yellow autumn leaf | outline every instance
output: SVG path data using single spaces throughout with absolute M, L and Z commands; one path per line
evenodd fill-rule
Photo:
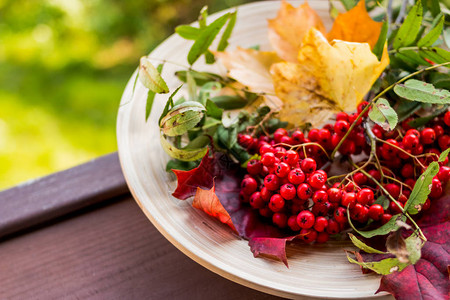
M 333 26 L 327 36 L 329 41 L 335 40 L 341 40 L 351 42 L 365 43 L 365 42 L 369 43 L 370 47 L 373 48 L 377 41 L 381 31 L 382 23 L 374 21 L 367 12 L 364 0 L 360 0 L 360 2 L 353 8 L 345 13 L 339 14 L 333 24 Z
M 297 63 L 283 62 L 272 65 L 271 72 L 276 94 L 283 103 L 280 113 L 280 119 L 299 125 L 309 122 L 314 126 L 319 126 L 326 122 L 333 114 L 339 111 L 345 111 L 349 112 L 355 110 L 358 104 L 369 90 L 389 62 L 386 48 L 380 62 L 372 52 L 368 44 L 364 43 L 354 43 L 335 40 L 329 43 L 320 31 L 312 28 L 303 39 Z
M 295 62 L 303 38 L 310 28 L 315 28 L 325 34 L 325 28 L 320 17 L 317 14 L 309 5 L 306 0 L 303 4 L 296 8 L 287 2 L 283 0 L 277 16 L 273 19 L 268 20 L 268 35 L 270 43 L 280 57 L 287 61 Z

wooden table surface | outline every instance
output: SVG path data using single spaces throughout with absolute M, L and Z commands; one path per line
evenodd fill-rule
M 77 167 L 0 192 L 0 299 L 275 299 L 279 298 L 253 290 L 230 281 L 206 269 L 190 259 L 168 242 L 147 219 L 129 193 L 121 172 L 117 154 L 113 153 Z

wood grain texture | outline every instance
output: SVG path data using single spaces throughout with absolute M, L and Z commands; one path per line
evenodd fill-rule
M 101 157 L 79 166 L 41 178 L 27 182 L 7 190 L 0 192 L 0 238 L 13 233 L 41 223 L 85 207 L 129 192 L 120 167 L 117 152 Z
M 250 289 L 227 280 L 209 271 L 187 257 L 167 241 L 153 226 L 130 197 L 126 197 L 109 205 L 98 207 L 94 210 L 84 210 L 68 218 L 36 231 L 12 238 L 0 244 L 0 299 L 132 299 L 277 299 L 279 298 Z
M 378 297 L 392 300 L 384 294 L 373 295 L 379 286 L 380 276 L 373 274 L 363 276 L 358 265 L 349 264 L 343 249 L 354 250 L 350 241 L 334 241 L 319 245 L 296 244 L 288 247 L 289 270 L 279 261 L 261 258 L 254 259 L 247 242 L 235 235 L 231 229 L 194 208 L 186 201 L 180 201 L 170 196 L 175 186 L 175 180 L 164 169 L 169 157 L 160 146 L 158 119 L 167 100 L 168 95 L 156 95 L 149 121 L 145 120 L 145 109 L 148 90 L 138 81 L 133 93 L 134 74 L 124 92 L 118 114 L 117 127 L 119 154 L 124 173 L 132 193 L 146 215 L 164 236 L 178 248 L 200 264 L 229 279 L 250 287 L 266 292 L 287 297 L 298 298 L 305 296 L 349 299 Z M 230 50 L 237 46 L 248 47 L 259 44 L 262 50 L 271 49 L 267 37 L 267 19 L 275 16 L 282 1 L 265 1 L 239 6 L 236 25 L 230 40 Z M 186 64 L 186 57 L 191 44 L 178 36 L 173 35 L 155 49 L 149 56 L 173 62 L 165 64 L 163 76 L 172 92 L 180 83 L 173 73 Z M 324 20 L 325 26 L 330 29 L 331 22 L 328 11 L 328 0 L 309 1 L 310 6 L 315 9 Z M 195 65 L 195 69 L 219 73 L 223 71 L 218 65 L 205 66 L 200 59 Z M 186 90 L 181 89 L 177 97 L 186 94 Z M 293 1 L 296 6 L 303 1 Z

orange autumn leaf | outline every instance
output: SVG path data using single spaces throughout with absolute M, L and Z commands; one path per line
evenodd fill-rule
M 358 4 L 353 8 L 345 13 L 339 14 L 333 24 L 333 26 L 327 37 L 329 41 L 335 40 L 341 40 L 345 41 L 363 43 L 368 42 L 371 48 L 373 48 L 377 41 L 381 31 L 382 23 L 374 21 L 367 12 L 364 0 L 360 0 Z
M 309 5 L 306 0 L 303 4 L 296 8 L 287 2 L 283 0 L 277 16 L 273 19 L 268 20 L 268 35 L 270 43 L 280 57 L 287 61 L 295 62 L 300 48 L 303 37 L 308 32 L 310 28 L 315 28 L 325 34 L 325 28 L 320 17 L 317 14 Z
M 203 211 L 209 215 L 217 219 L 231 227 L 235 232 L 236 230 L 233 224 L 230 216 L 221 203 L 215 193 L 215 184 L 210 190 L 205 190 L 198 187 L 192 204 L 194 207 Z
M 345 111 L 349 112 L 355 110 L 358 104 L 369 90 L 389 62 L 386 47 L 380 62 L 372 52 L 368 44 L 364 43 L 353 43 L 336 40 L 329 43 L 317 29 L 311 29 L 303 40 L 302 46 L 299 52 L 297 63 L 285 62 L 274 64 L 271 69 L 276 95 L 284 102 L 280 112 L 280 119 L 299 125 L 309 122 L 314 126 L 322 125 L 335 113 L 339 111 Z

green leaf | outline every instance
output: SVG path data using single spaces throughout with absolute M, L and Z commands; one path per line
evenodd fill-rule
M 167 102 L 159 119 L 158 124 L 159 125 L 161 124 L 161 120 L 166 116 L 170 109 L 174 106 L 173 99 L 173 98 L 180 89 L 182 86 L 181 84 L 169 97 Z
M 397 33 L 394 39 L 393 46 L 394 49 L 398 49 L 401 47 L 409 46 L 415 41 L 418 34 L 420 30 L 422 21 L 422 15 L 423 11 L 422 2 L 418 0 L 414 6 L 411 9 Z
M 405 241 L 406 247 L 406 249 L 409 255 L 408 254 L 408 259 L 411 264 L 415 264 L 421 257 L 421 249 L 423 245 L 421 240 L 417 235 L 413 234 L 412 235 L 408 237 Z
M 231 35 L 231 34 L 236 22 L 237 12 L 238 11 L 235 11 L 229 15 L 229 20 L 227 26 L 224 31 L 218 45 L 217 50 L 218 51 L 224 51 L 227 47 L 229 43 L 228 44 L 228 40 Z
M 442 162 L 445 161 L 445 160 L 447 157 L 450 151 L 450 148 L 448 148 L 444 151 L 443 151 L 439 157 L 438 162 Z
M 436 88 L 445 88 L 450 86 L 450 74 L 448 73 L 432 72 L 429 77 L 429 82 L 433 84 Z
M 205 62 L 208 64 L 213 64 L 215 61 L 215 57 L 213 53 L 210 51 L 208 50 L 204 53 L 205 57 Z
M 381 126 L 386 130 L 393 130 L 397 124 L 398 120 L 397 112 L 392 108 L 387 100 L 380 97 L 373 105 L 369 113 L 369 118 L 376 123 Z
M 196 149 L 205 147 L 205 146 L 209 145 L 210 141 L 210 139 L 208 136 L 204 135 L 199 135 L 188 144 L 182 149 L 189 150 Z
M 197 95 L 197 86 L 195 81 L 193 77 L 191 72 L 188 72 L 187 75 L 187 81 L 188 91 L 189 101 L 196 101 Z M 204 105 L 204 103 L 201 104 Z
M 343 5 L 347 11 L 351 9 L 355 6 L 356 6 L 357 2 L 357 0 L 340 0 L 340 1 Z
M 415 69 L 418 65 L 428 66 L 431 64 L 426 61 L 416 52 L 412 50 L 402 50 L 398 53 L 394 55 L 404 61 L 404 62 L 412 64 Z
M 221 109 L 212 101 L 208 99 L 207 98 L 206 105 L 206 114 L 209 116 L 218 120 L 220 120 L 222 119 L 223 109 Z
M 198 86 L 202 86 L 207 83 L 212 81 L 216 81 L 220 82 L 223 81 L 223 78 L 217 74 L 205 72 L 199 72 L 194 70 L 191 70 L 187 71 L 178 71 L 174 74 L 182 81 L 187 83 L 187 73 L 191 73 L 190 74 L 194 79 L 197 85 Z
M 387 253 L 373 248 L 367 245 L 363 242 L 354 236 L 354 235 L 350 233 L 348 234 L 353 244 L 360 249 L 368 253 L 386 254 Z
M 427 168 L 423 174 L 417 179 L 413 189 L 408 200 L 405 204 L 404 209 L 406 211 L 412 215 L 416 214 L 420 211 L 422 206 L 426 201 L 430 192 L 430 186 L 432 182 L 433 177 L 436 176 L 439 171 L 439 164 L 436 162 L 432 162 Z
M 201 87 L 199 92 L 198 101 L 203 104 L 206 105 L 206 100 L 210 98 L 211 93 L 219 92 L 221 90 L 222 86 L 219 82 L 215 82 L 211 81 L 212 82 L 208 82 Z
M 161 144 L 165 152 L 173 158 L 183 161 L 194 161 L 200 159 L 204 157 L 208 150 L 208 147 L 206 147 L 198 149 L 180 149 L 176 147 L 169 141 L 167 139 L 163 134 L 161 134 L 160 139 Z
M 450 61 L 450 52 L 444 49 L 437 47 L 432 47 L 428 48 L 424 48 L 420 49 L 419 54 L 421 56 L 428 59 L 437 64 L 445 63 Z M 448 64 L 446 67 L 450 67 Z
M 397 106 L 396 111 L 399 117 L 399 122 L 403 121 L 413 114 L 422 107 L 422 103 L 405 100 L 401 99 L 399 102 L 401 103 Z
M 203 6 L 201 10 L 199 15 L 198 20 L 200 27 L 201 28 L 205 28 L 206 26 L 206 22 L 208 15 L 208 6 L 206 5 L 204 6 Z
M 389 206 L 390 201 L 389 200 L 385 195 L 381 195 L 381 196 L 377 198 L 377 200 L 372 204 L 378 204 L 382 206 L 384 210 L 387 210 Z
M 368 231 L 360 231 L 355 228 L 351 221 L 350 215 L 348 212 L 348 220 L 350 225 L 357 233 L 366 238 L 369 238 L 380 235 L 385 235 L 393 231 L 397 231 L 400 227 L 397 223 L 397 221 L 400 221 L 405 222 L 406 220 L 406 216 L 399 214 L 392 216 L 390 220 L 388 222 L 381 226 L 376 229 Z
M 411 79 L 402 84 L 397 84 L 394 88 L 394 92 L 399 96 L 406 99 L 413 101 L 436 104 L 446 104 L 450 103 L 450 92 L 446 90 L 440 89 L 436 89 L 432 84 L 421 81 L 415 79 Z
M 417 44 L 418 47 L 427 47 L 433 45 L 434 43 L 439 37 L 442 31 L 445 19 L 444 15 L 440 14 L 435 18 L 439 21 L 432 28 L 425 36 L 421 38 Z
M 396 258 L 388 258 L 381 260 L 377 262 L 359 262 L 350 257 L 347 252 L 347 257 L 349 262 L 352 263 L 357 264 L 363 267 L 371 270 L 379 274 L 383 275 L 387 275 L 392 273 L 396 271 L 401 271 L 409 265 L 410 264 L 404 263 L 400 263 L 400 261 Z
M 196 40 L 200 34 L 201 30 L 199 28 L 193 27 L 189 25 L 180 25 L 175 28 L 175 32 L 183 38 L 185 39 L 192 40 Z
M 153 91 L 149 90 L 147 95 L 146 108 L 146 113 L 145 118 L 147 121 L 150 115 L 154 100 L 156 93 Z M 163 64 L 159 64 L 157 68 L 157 71 L 161 74 L 163 68 Z
M 150 90 L 156 93 L 168 93 L 169 90 L 165 81 L 161 76 L 160 72 L 155 68 L 147 57 L 142 57 L 140 60 L 139 75 L 139 79 L 144 86 Z
M 163 117 L 160 123 L 160 127 L 163 133 L 168 136 L 176 136 L 181 135 L 185 133 L 193 128 L 200 122 L 203 117 L 203 111 L 205 111 L 205 107 L 197 102 L 192 101 L 188 101 L 173 107 L 168 113 L 165 117 Z
M 439 3 L 441 1 L 437 0 L 426 0 L 426 6 L 431 13 L 433 17 L 437 16 L 441 11 Z
M 450 48 L 450 27 L 449 27 L 445 29 L 444 30 L 444 40 L 447 47 Z
M 166 165 L 166 171 L 168 172 L 172 170 L 181 170 L 188 171 L 198 166 L 198 162 L 192 161 L 187 162 L 174 159 L 173 160 L 169 160 L 167 164 Z
M 189 64 L 192 65 L 200 56 L 206 52 L 219 32 L 226 22 L 229 17 L 229 12 L 217 19 L 205 28 L 200 34 L 197 40 L 195 41 L 190 50 L 187 57 Z
M 387 41 L 388 40 L 386 40 L 389 27 L 389 24 L 385 21 L 383 23 L 379 37 L 372 51 L 377 57 L 379 61 L 381 59 L 384 47 Z
M 219 95 L 221 96 L 212 97 L 211 100 L 212 101 L 220 108 L 228 110 L 235 109 L 237 109 L 245 107 L 247 103 L 247 100 L 237 95 Z

